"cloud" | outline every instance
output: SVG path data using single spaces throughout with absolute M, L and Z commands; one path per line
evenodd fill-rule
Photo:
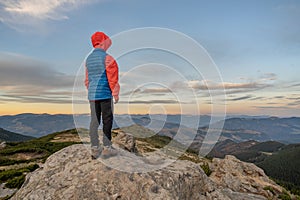
M 300 105 L 300 100 L 299 100 L 286 104 L 290 106 L 295 106 L 299 107 Z
M 172 90 L 169 88 L 148 88 L 140 89 L 142 88 L 138 88 L 136 89 L 122 93 L 122 95 L 131 95 L 136 94 L 134 95 L 139 94 L 145 94 L 158 95 L 156 94 L 160 95 L 163 95 L 168 93 L 172 93 Z
M 147 88 L 141 91 L 143 93 L 168 93 L 173 92 L 169 89 L 167 88 Z
M 64 74 L 56 71 L 52 69 L 46 64 L 37 60 L 24 56 L 16 54 L 0 53 L 0 89 L 1 93 L 5 93 L 2 95 L 1 101 L 35 102 L 50 102 L 57 103 L 61 100 L 65 101 L 70 99 L 73 85 L 74 83 L 74 77 L 69 75 Z
M 264 89 L 270 87 L 274 87 L 274 81 L 277 80 L 277 75 L 273 73 L 266 73 L 261 76 L 256 79 L 257 80 L 249 79 L 243 79 L 243 82 L 223 82 L 217 83 L 210 80 L 191 80 L 186 82 L 187 87 L 191 88 L 195 90 L 202 96 L 210 96 L 223 95 L 225 91 L 226 95 L 233 94 L 246 93 L 255 92 L 255 91 Z M 237 101 L 246 99 L 253 100 L 257 100 L 257 98 L 255 99 L 249 99 L 253 97 L 248 95 L 246 96 L 238 97 L 234 99 L 227 99 L 230 101 Z M 182 84 L 176 84 L 180 87 L 182 87 Z
M 132 104 L 187 104 L 191 102 L 181 102 L 174 100 L 134 100 L 132 101 L 121 101 L 118 103 L 125 104 L 129 104 L 127 103 Z
M 24 56 L 16 54 L 0 53 L 0 67 L 1 71 L 0 78 L 0 83 L 1 87 L 13 87 L 17 86 L 18 87 L 35 86 L 35 88 L 42 88 L 49 89 L 58 87 L 63 86 L 68 87 L 73 86 L 74 77 L 65 75 L 65 74 L 56 71 L 51 68 L 47 64 L 31 58 Z
M 299 109 L 300 103 L 300 99 L 299 95 L 293 94 L 288 95 L 288 94 L 285 96 L 280 96 L 266 97 L 264 103 L 267 105 L 265 106 L 253 106 L 253 107 L 261 109 Z M 249 99 L 252 100 L 254 99 Z M 272 106 L 273 105 L 275 106 Z
M 250 100 L 254 100 L 252 101 L 256 100 L 263 100 L 267 98 L 263 97 L 259 96 L 260 97 L 255 97 Z
M 0 3 L 0 22 L 4 23 L 17 30 L 24 30 L 25 27 L 31 26 L 36 27 L 40 26 L 44 22 L 48 20 L 63 20 L 68 19 L 67 12 L 77 8 L 85 4 L 96 2 L 96 0 L 87 1 L 83 0 L 2 0 Z
M 194 80 L 192 81 L 188 81 L 187 84 L 190 87 L 197 90 L 221 90 L 226 89 L 224 90 L 241 89 L 260 89 L 271 86 L 270 84 L 258 82 L 239 83 L 224 82 L 222 83 L 215 83 L 208 81 L 203 80 L 201 81 Z
M 232 101 L 237 101 L 249 99 L 253 97 L 253 95 L 246 95 L 248 96 L 244 96 L 231 99 L 227 99 L 227 100 Z
M 300 94 L 294 94 L 296 95 L 292 95 L 286 99 L 288 100 L 291 101 L 287 103 L 287 105 L 292 106 L 300 107 Z
M 272 98 L 278 99 L 282 99 L 286 97 L 284 96 L 276 96 Z
M 300 96 L 299 98 L 300 95 L 299 95 L 295 97 L 289 97 L 286 99 L 293 100 L 300 100 Z
M 2 95 L 0 98 L 0 103 L 9 102 L 13 102 L 11 101 L 22 103 L 46 103 L 63 104 L 68 104 L 72 103 L 71 99 L 65 99 L 68 97 L 62 97 L 56 98 L 37 96 L 22 96 L 6 95 Z
M 288 87 L 299 87 L 300 85 L 300 83 L 295 83 L 297 84 L 293 84 Z
M 263 109 L 278 110 L 287 109 L 291 109 L 291 107 L 287 106 L 253 106 L 254 108 Z
M 274 73 L 267 73 L 263 74 L 260 78 L 261 82 L 263 80 L 268 81 L 272 81 L 277 79 L 277 75 Z
M 272 102 L 268 102 L 265 104 L 272 105 L 276 105 L 280 103 Z

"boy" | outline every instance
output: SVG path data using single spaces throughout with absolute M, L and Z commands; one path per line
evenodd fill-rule
M 113 108 L 112 99 L 114 98 L 116 104 L 119 100 L 119 93 L 120 87 L 118 81 L 118 66 L 116 62 L 113 57 L 107 54 L 106 51 L 111 45 L 111 40 L 105 33 L 101 32 L 95 32 L 91 37 L 91 41 L 94 49 L 88 56 L 86 60 L 85 67 L 85 85 L 88 90 L 88 98 L 90 103 L 91 117 L 90 128 L 89 132 L 91 143 L 91 147 L 92 159 L 97 159 L 100 155 L 104 158 L 116 155 L 117 151 L 112 147 L 111 138 L 111 132 L 113 120 Z M 98 132 L 98 128 L 100 124 L 101 115 L 102 115 L 103 131 L 103 143 L 104 147 L 102 151 L 99 145 Z

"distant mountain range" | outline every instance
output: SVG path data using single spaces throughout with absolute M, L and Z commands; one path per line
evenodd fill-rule
M 75 128 L 75 124 L 76 122 L 76 127 L 89 128 L 90 116 L 87 114 L 74 115 L 73 119 L 73 115 L 63 114 L 57 114 L 53 115 L 47 114 L 40 114 L 24 113 L 22 114 L 14 115 L 10 115 L 0 116 L 0 127 L 10 131 L 19 133 L 35 137 L 40 137 L 52 133 Z M 171 127 L 178 127 L 180 123 L 187 127 L 192 127 L 196 128 L 200 126 L 204 126 L 210 124 L 210 116 L 204 115 L 199 117 L 195 116 L 185 115 L 141 115 L 127 115 L 115 115 L 113 128 L 126 127 L 135 124 L 142 125 L 153 130 L 159 129 L 164 126 Z
M 220 123 L 224 123 L 224 127 L 221 131 L 221 136 L 219 141 L 230 139 L 236 142 L 240 142 L 244 141 L 253 140 L 261 142 L 268 141 L 278 141 L 284 143 L 300 143 L 300 117 L 282 118 L 263 116 L 248 116 L 242 115 L 240 116 L 227 116 L 225 121 L 217 121 L 216 124 Z M 152 130 L 158 134 L 167 136 L 172 138 L 178 133 L 179 127 L 186 140 L 193 140 L 192 147 L 198 148 L 201 145 L 209 127 L 211 117 L 207 115 L 196 116 L 186 115 L 115 115 L 113 128 L 126 127 L 135 124 L 141 125 Z M 73 115 L 59 114 L 55 115 L 43 114 L 39 114 L 23 113 L 25 114 L 0 116 L 0 127 L 1 127 L 9 131 L 35 137 L 40 137 L 55 132 L 57 132 L 74 128 L 76 122 L 76 127 L 88 128 L 90 118 L 88 114 L 75 115 L 73 120 Z M 217 118 L 217 120 L 222 120 L 221 118 Z
M 222 136 L 226 139 L 231 139 L 235 141 L 240 141 L 255 140 L 263 142 L 264 141 L 273 140 L 278 141 L 284 143 L 300 143 L 300 117 L 283 118 L 273 117 L 268 118 L 233 118 L 225 120 Z
M 0 141 L 13 142 L 17 142 L 29 140 L 34 139 L 34 137 L 22 135 L 23 134 L 14 133 L 1 128 L 0 129 Z
M 220 134 L 218 141 L 223 141 L 229 139 L 235 142 L 240 142 L 247 141 L 251 140 L 260 142 L 271 141 L 277 141 L 285 144 L 296 143 L 300 143 L 300 117 L 283 118 L 271 117 L 267 118 L 230 118 L 223 121 L 216 122 L 216 123 L 211 125 L 212 129 L 214 133 L 219 132 Z M 175 123 L 165 123 L 164 127 L 158 133 L 172 138 L 176 135 L 180 127 L 180 131 L 186 136 L 186 140 L 190 140 L 191 147 L 195 149 L 199 149 L 208 133 L 210 126 L 207 125 L 202 127 L 199 127 L 197 131 L 185 126 L 181 126 Z M 220 123 L 224 123 L 222 131 L 213 127 L 221 127 Z
M 75 128 L 73 120 L 72 115 L 66 115 L 62 114 L 56 115 L 43 114 L 39 114 L 23 113 L 25 114 L 12 115 L 0 116 L 0 127 L 1 127 L 7 130 L 29 136 L 36 137 L 40 137 L 52 133 L 64 130 Z
M 218 131 L 222 132 L 218 141 L 222 141 L 228 139 L 238 142 L 253 140 L 261 142 L 268 141 L 278 141 L 284 143 L 300 143 L 300 117 L 283 118 L 273 117 L 252 117 L 248 116 L 247 118 L 228 118 L 223 121 L 219 121 L 213 124 L 213 127 L 222 127 L 220 123 L 224 123 L 223 129 Z M 176 135 L 179 129 L 186 137 L 194 141 L 191 145 L 196 146 L 201 145 L 203 140 L 205 137 L 209 128 L 209 124 L 211 119 L 210 116 L 200 116 L 199 124 L 197 134 L 195 134 L 196 131 L 194 127 L 197 119 L 188 116 L 184 116 L 184 122 L 180 121 L 180 116 L 174 115 L 176 116 L 168 116 L 163 123 L 158 118 L 154 119 L 150 119 L 148 116 L 133 117 L 133 121 L 137 124 L 144 126 L 151 129 L 159 128 L 158 133 L 172 138 Z
M 283 142 L 294 143 L 300 143 L 300 117 L 283 118 L 273 117 L 269 118 L 257 119 L 248 118 L 250 119 L 240 118 L 232 118 L 225 121 L 224 126 L 224 130 L 232 130 L 237 132 L 240 130 L 249 130 L 249 135 L 253 135 L 253 139 L 257 139 L 254 137 L 260 137 L 256 140 L 261 141 L 274 140 Z

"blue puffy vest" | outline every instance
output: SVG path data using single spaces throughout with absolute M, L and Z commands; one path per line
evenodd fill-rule
M 109 86 L 108 79 L 106 73 L 105 59 L 107 54 L 104 50 L 99 48 L 95 48 L 92 52 L 87 58 L 86 61 L 86 65 L 88 73 L 88 79 L 89 83 L 88 90 L 88 99 L 91 100 L 99 100 L 112 98 L 112 94 L 111 90 Z

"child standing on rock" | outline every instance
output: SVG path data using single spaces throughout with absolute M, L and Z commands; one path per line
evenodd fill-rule
M 92 159 L 97 159 L 101 153 L 101 157 L 105 158 L 116 155 L 117 151 L 112 147 L 111 138 L 111 132 L 113 120 L 113 97 L 116 104 L 119 100 L 119 95 L 120 87 L 118 81 L 118 66 L 113 57 L 106 53 L 107 49 L 112 45 L 111 39 L 103 32 L 95 32 L 91 37 L 91 41 L 94 49 L 88 56 L 85 63 L 85 85 L 88 91 L 88 99 L 90 103 L 91 119 L 89 132 L 91 144 Z M 102 115 L 103 131 L 103 144 L 104 148 L 102 149 L 99 144 L 98 128 L 100 124 L 101 117 Z

